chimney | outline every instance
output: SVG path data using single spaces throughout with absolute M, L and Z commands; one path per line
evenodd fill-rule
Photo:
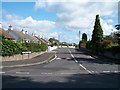
M 24 30 L 22 28 L 21 32 L 24 33 Z
M 8 29 L 9 30 L 13 30 L 13 27 L 10 25 Z
M 25 34 L 28 34 L 27 30 L 26 32 L 25 30 Z
M 33 34 L 32 32 L 32 36 L 35 36 L 34 32 Z
M 34 36 L 33 32 L 32 35 L 33 36 Z

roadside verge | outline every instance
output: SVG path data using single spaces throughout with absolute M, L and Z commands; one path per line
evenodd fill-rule
M 15 67 L 21 67 L 26 66 L 37 65 L 51 62 L 56 59 L 57 55 L 56 57 L 56 53 L 45 53 L 41 55 L 40 55 L 29 60 L 13 61 L 2 62 L 2 67 L 0 67 L 1 68 L 9 68 L 12 67 L 10 68 Z

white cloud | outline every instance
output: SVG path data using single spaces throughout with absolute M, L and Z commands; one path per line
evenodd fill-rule
M 104 32 L 102 33 L 105 35 L 109 35 L 112 31 L 112 30 L 114 27 L 113 26 L 106 23 L 105 20 L 101 19 L 101 25 Z
M 14 29 L 22 30 L 23 29 L 27 30 L 28 32 L 28 33 L 32 34 L 30 33 L 43 34 L 49 32 L 51 29 L 55 27 L 55 22 L 46 20 L 36 20 L 31 17 L 32 16 L 27 17 L 24 19 L 17 17 L 19 16 L 11 15 L 6 15 L 6 19 L 5 20 L 4 19 L 2 23 L 4 28 L 8 28 L 8 25 L 12 24 L 10 25 L 12 25 Z
M 115 17 L 116 14 L 117 16 L 118 6 L 117 4 L 118 0 L 103 0 L 105 1 L 97 0 L 81 0 L 83 1 L 75 0 L 68 0 L 70 1 L 64 0 L 59 1 L 53 0 L 45 0 L 45 2 L 44 3 L 42 2 L 42 6 L 44 6 L 43 4 L 45 4 L 45 6 L 46 7 L 42 7 L 37 4 L 41 2 L 39 1 L 38 3 L 37 1 L 35 6 L 39 8 L 44 8 L 51 11 L 52 10 L 54 11 L 56 9 L 58 19 L 57 20 L 56 24 L 62 26 L 64 26 L 66 30 L 77 30 L 75 31 L 81 30 L 81 33 L 85 33 L 84 32 L 88 34 L 88 35 L 90 39 L 90 35 L 91 36 L 94 24 L 94 22 L 96 14 L 99 14 L 101 18 L 102 17 L 107 17 L 111 19 L 107 20 L 102 20 L 102 25 L 104 32 L 104 34 L 110 34 L 109 30 L 114 27 L 111 27 L 113 26 L 108 24 L 113 22 L 114 21 L 110 18 Z

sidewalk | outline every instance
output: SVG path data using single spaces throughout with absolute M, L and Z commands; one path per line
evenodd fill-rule
M 56 57 L 55 54 L 56 53 L 45 53 L 43 54 L 38 56 L 31 59 L 22 60 L 16 61 L 3 61 L 2 64 L 2 68 L 7 67 L 16 67 L 27 66 L 40 64 L 47 63 Z
M 100 60 L 100 61 L 109 63 L 113 63 L 120 64 L 120 61 L 116 59 L 109 58 L 102 55 L 99 55 L 94 53 L 90 50 L 86 49 L 78 49 L 78 51 L 81 51 L 85 53 L 86 54 L 90 55 L 90 56 Z

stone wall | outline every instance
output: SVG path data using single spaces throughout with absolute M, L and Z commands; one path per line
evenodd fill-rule
M 24 55 L 19 54 L 12 56 L 1 57 L 0 55 L 0 57 L 2 60 L 3 61 L 14 61 L 21 60 L 30 59 L 37 56 L 42 54 L 46 52 L 47 51 L 43 52 L 36 52 L 29 54 L 22 54 Z
M 48 47 L 48 50 L 43 52 L 36 52 L 28 54 L 22 54 L 24 55 L 19 54 L 12 56 L 8 56 L 4 57 L 0 56 L 0 60 L 3 61 L 14 61 L 21 60 L 30 59 L 42 54 L 48 52 L 46 51 L 51 51 L 57 49 L 57 46 L 53 46 L 55 47 Z
M 104 56 L 115 59 L 120 59 L 120 53 L 114 54 L 111 53 L 113 52 L 106 52 L 105 51 Z

